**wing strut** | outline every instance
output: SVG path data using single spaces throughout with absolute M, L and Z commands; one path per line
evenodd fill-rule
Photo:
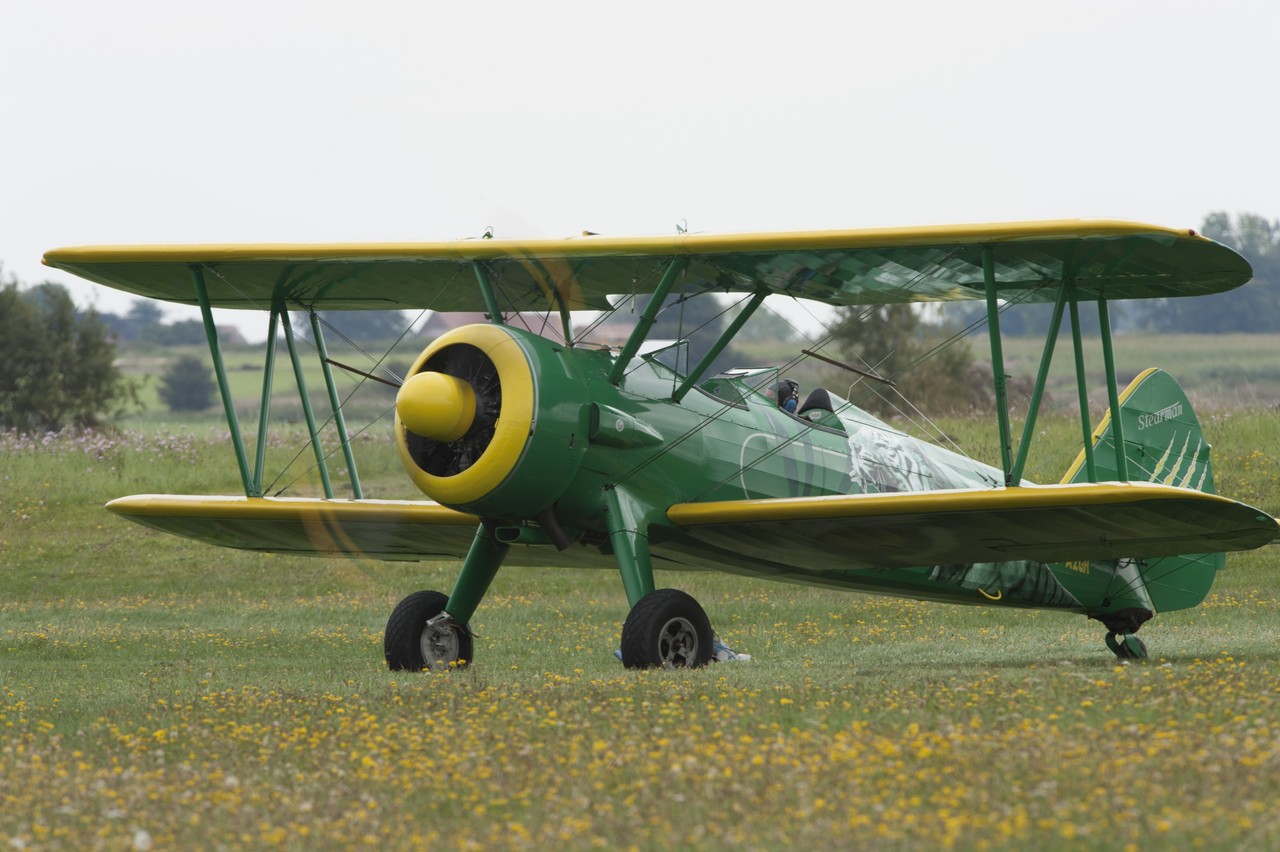
M 190 268 L 197 297 L 199 303 L 216 377 L 223 403 L 231 439 L 236 456 L 246 496 L 255 497 L 261 496 L 261 490 L 254 492 L 254 482 L 250 474 L 247 455 L 240 431 L 231 393 L 219 344 L 216 327 L 212 315 L 210 301 L 201 266 L 192 264 Z
M 1075 368 L 1087 480 L 1097 483 L 1097 471 L 1093 454 L 1093 433 L 1089 411 L 1086 372 L 1073 252 L 1068 252 L 1064 258 L 1061 283 L 1054 303 L 1054 309 L 1045 339 L 1040 362 L 1016 456 L 1011 460 L 1011 440 L 1006 383 L 1001 343 L 993 251 L 993 246 L 985 244 L 982 248 L 982 264 L 986 289 L 989 331 L 1002 457 L 1006 488 L 1021 484 L 1035 426 L 1065 309 L 1070 311 Z M 1108 301 L 1099 292 L 1096 299 L 1099 313 L 1099 328 L 1109 404 L 1116 427 L 1115 438 L 1116 470 L 1119 481 L 1128 481 L 1123 435 L 1119 430 L 1119 395 L 1116 375 Z
M 263 492 L 262 482 L 265 460 L 269 423 L 270 405 L 275 364 L 276 346 L 280 312 L 277 305 L 273 305 L 270 314 L 264 366 L 263 384 L 259 410 L 259 420 L 254 470 L 254 482 L 253 493 L 246 496 L 261 496 Z
M 504 325 L 502 314 L 493 285 L 487 270 L 481 261 L 474 260 L 472 266 L 486 309 L 490 322 L 496 325 Z
M 263 497 L 263 481 L 271 399 L 276 356 L 277 330 L 282 324 L 302 407 L 326 498 L 334 497 L 324 451 L 308 393 L 294 334 L 285 305 L 279 300 L 273 302 L 270 310 L 254 463 L 251 468 L 227 376 L 202 266 L 192 263 L 190 269 L 204 325 L 231 440 L 236 457 L 246 497 Z M 311 309 L 310 321 L 333 413 L 333 418 L 343 450 L 354 497 L 364 499 L 357 469 L 318 317 Z
M 755 293 L 744 308 L 739 313 L 702 358 L 689 372 L 686 378 L 673 394 L 672 401 L 679 402 L 683 398 L 725 348 L 745 323 L 755 312 L 769 294 L 769 290 L 761 289 Z
M 1116 460 L 1116 468 L 1121 481 L 1128 481 L 1127 463 L 1119 400 L 1114 361 L 1108 303 L 1105 299 L 1099 298 L 1098 303 L 1100 330 L 1104 363 L 1108 384 L 1108 398 L 1113 424 L 1113 432 Z
M 1037 376 L 1030 400 L 1028 412 L 1012 473 L 1012 482 L 1019 484 L 1022 480 L 1033 434 L 1060 328 L 1068 291 L 1068 284 L 1064 281 L 1059 288 L 1050 324 L 1047 331 Z
M 1077 295 L 1074 281 L 1066 281 L 1069 291 L 1069 306 L 1072 323 L 1073 349 L 1074 353 L 1079 407 L 1088 482 L 1097 482 L 1097 475 L 1092 446 L 1092 426 L 1089 414 L 1085 364 L 1083 350 Z
M 362 500 L 363 494 L 341 404 L 334 380 L 331 364 L 322 332 L 318 314 L 312 309 L 309 315 L 314 340 L 319 357 L 336 427 L 349 473 L 354 497 Z
M 645 340 L 675 281 L 687 264 L 687 259 L 677 257 L 670 262 L 663 276 L 656 286 L 649 301 L 619 353 L 607 378 L 610 383 L 616 385 L 621 381 L 627 366 Z
M 985 288 L 995 396 L 999 430 L 1001 456 L 1006 488 L 1019 482 L 1013 476 L 1011 457 L 1011 437 L 1006 386 L 1007 376 L 1004 369 L 993 255 L 993 245 L 982 245 L 981 253 Z
M 310 401 L 302 365 L 298 355 L 294 333 L 286 311 L 281 306 L 279 313 L 285 335 L 285 339 L 294 372 L 304 416 L 315 455 L 325 497 L 331 499 L 334 495 L 314 414 Z

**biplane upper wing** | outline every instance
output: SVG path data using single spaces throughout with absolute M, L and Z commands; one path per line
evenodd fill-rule
M 791 498 L 679 504 L 668 509 L 668 518 L 702 544 L 720 551 L 818 571 L 860 568 L 890 568 L 1020 560 L 1051 562 L 1139 558 L 1252 549 L 1274 541 L 1280 533 L 1278 521 L 1260 510 L 1216 495 L 1156 484 L 1135 482 Z
M 300 309 L 429 309 L 441 311 L 482 311 L 488 307 L 473 280 L 478 268 L 490 280 L 503 310 L 542 310 L 551 302 L 569 309 L 609 310 L 608 295 L 652 292 L 673 260 L 685 264 L 686 279 L 723 291 L 764 291 L 841 305 L 984 298 L 988 262 L 1000 297 L 1035 301 L 1052 300 L 1061 281 L 1074 281 L 1078 300 L 1190 296 L 1219 292 L 1247 283 L 1253 271 L 1234 251 L 1189 231 L 1116 221 L 1065 220 L 1023 223 L 783 233 L 622 238 L 591 236 L 561 240 L 465 240 L 435 243 L 85 247 L 54 250 L 44 255 L 46 264 L 136 295 L 196 305 L 192 274 L 198 269 L 212 307 L 266 310 L 277 304 Z

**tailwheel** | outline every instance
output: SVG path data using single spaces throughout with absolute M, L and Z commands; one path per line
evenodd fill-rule
M 467 625 L 457 623 L 444 611 L 449 597 L 437 591 L 420 591 L 405 597 L 394 609 L 388 621 L 384 634 L 384 654 L 388 667 L 392 670 L 420 671 L 424 669 L 439 670 L 464 667 L 471 662 L 473 651 L 473 637 Z
M 1120 633 L 1108 632 L 1106 636 L 1106 644 L 1119 659 L 1144 659 L 1148 657 L 1148 652 L 1144 642 L 1137 636 L 1131 633 Z
M 660 589 L 643 596 L 632 608 L 624 623 L 621 639 L 622 663 L 628 668 L 697 668 L 709 662 L 712 655 L 713 636 L 708 617 L 695 599 L 682 591 L 671 589 Z

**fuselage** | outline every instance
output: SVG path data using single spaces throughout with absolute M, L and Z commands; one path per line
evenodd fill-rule
M 654 357 L 636 357 L 617 387 L 606 381 L 608 354 L 584 349 L 564 354 L 579 361 L 577 373 L 587 380 L 591 402 L 601 413 L 580 470 L 556 508 L 562 524 L 589 529 L 600 512 L 595 496 L 601 488 L 621 486 L 652 501 L 647 518 L 655 567 L 706 568 L 776 580 L 961 603 L 1088 609 L 1083 601 L 1101 596 L 1091 588 L 1115 574 L 1115 564 L 1054 565 L 1021 561 L 881 570 L 849 567 L 849 556 L 817 550 L 800 536 L 788 546 L 789 559 L 767 558 L 763 548 L 752 558 L 674 529 L 666 520 L 665 509 L 673 503 L 810 496 L 999 487 L 1003 474 L 993 467 L 902 432 L 828 390 L 824 407 L 786 413 L 764 392 L 779 379 L 776 369 L 737 370 L 706 378 L 676 403 L 671 395 L 683 377 Z M 1125 605 L 1144 606 L 1140 585 L 1126 596 Z M 785 531 L 770 530 L 765 537 L 787 536 Z
M 442 478 L 449 487 L 460 481 L 467 499 L 455 501 L 452 507 L 480 515 L 516 541 L 533 526 L 578 545 L 563 553 L 565 564 L 610 563 L 610 500 L 630 528 L 644 536 L 655 568 L 712 569 L 775 580 L 978 605 L 993 604 L 1093 612 L 1099 608 L 1151 608 L 1141 582 L 1113 583 L 1122 566 L 1115 563 L 1051 564 L 1025 561 L 884 568 L 815 545 L 801 532 L 779 524 L 761 525 L 757 539 L 718 540 L 713 530 L 684 530 L 667 518 L 670 506 L 701 502 L 1002 487 L 1000 470 L 901 432 L 828 390 L 819 407 L 802 404 L 795 414 L 781 410 L 765 393 L 780 378 L 776 369 L 735 370 L 690 384 L 656 352 L 631 358 L 622 371 L 615 370 L 616 353 L 607 348 L 572 347 L 512 328 L 498 333 L 489 326 L 475 333 L 497 342 L 483 343 L 502 380 L 502 416 L 496 420 L 494 444 L 511 458 L 509 472 L 497 485 L 474 490 L 478 469 L 451 470 Z M 428 348 L 414 370 L 449 361 L 448 350 L 474 339 L 464 327 L 454 338 Z M 516 404 L 523 406 L 519 428 L 502 438 L 503 421 Z

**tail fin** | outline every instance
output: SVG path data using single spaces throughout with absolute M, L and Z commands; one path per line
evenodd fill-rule
M 1156 482 L 1215 494 L 1210 459 L 1210 448 L 1203 436 L 1199 422 L 1183 390 L 1169 374 L 1157 368 L 1150 368 L 1137 376 L 1119 397 L 1128 480 Z M 1114 481 L 1121 478 L 1117 469 L 1112 412 L 1108 411 L 1093 434 L 1093 453 L 1097 481 Z M 1083 450 L 1063 479 L 1064 483 L 1088 481 Z
M 1165 371 L 1153 367 L 1138 375 L 1119 397 L 1128 481 L 1149 481 L 1216 494 L 1208 444 L 1202 433 L 1200 424 L 1181 386 Z M 1157 612 L 1196 606 L 1206 597 L 1218 570 L 1225 564 L 1225 557 L 1221 553 L 1184 555 L 1148 561 L 1140 572 Z M 1118 481 L 1112 411 L 1108 411 L 1093 434 L 1094 467 L 1097 481 Z M 1089 481 L 1083 450 L 1064 477 L 1064 483 Z

